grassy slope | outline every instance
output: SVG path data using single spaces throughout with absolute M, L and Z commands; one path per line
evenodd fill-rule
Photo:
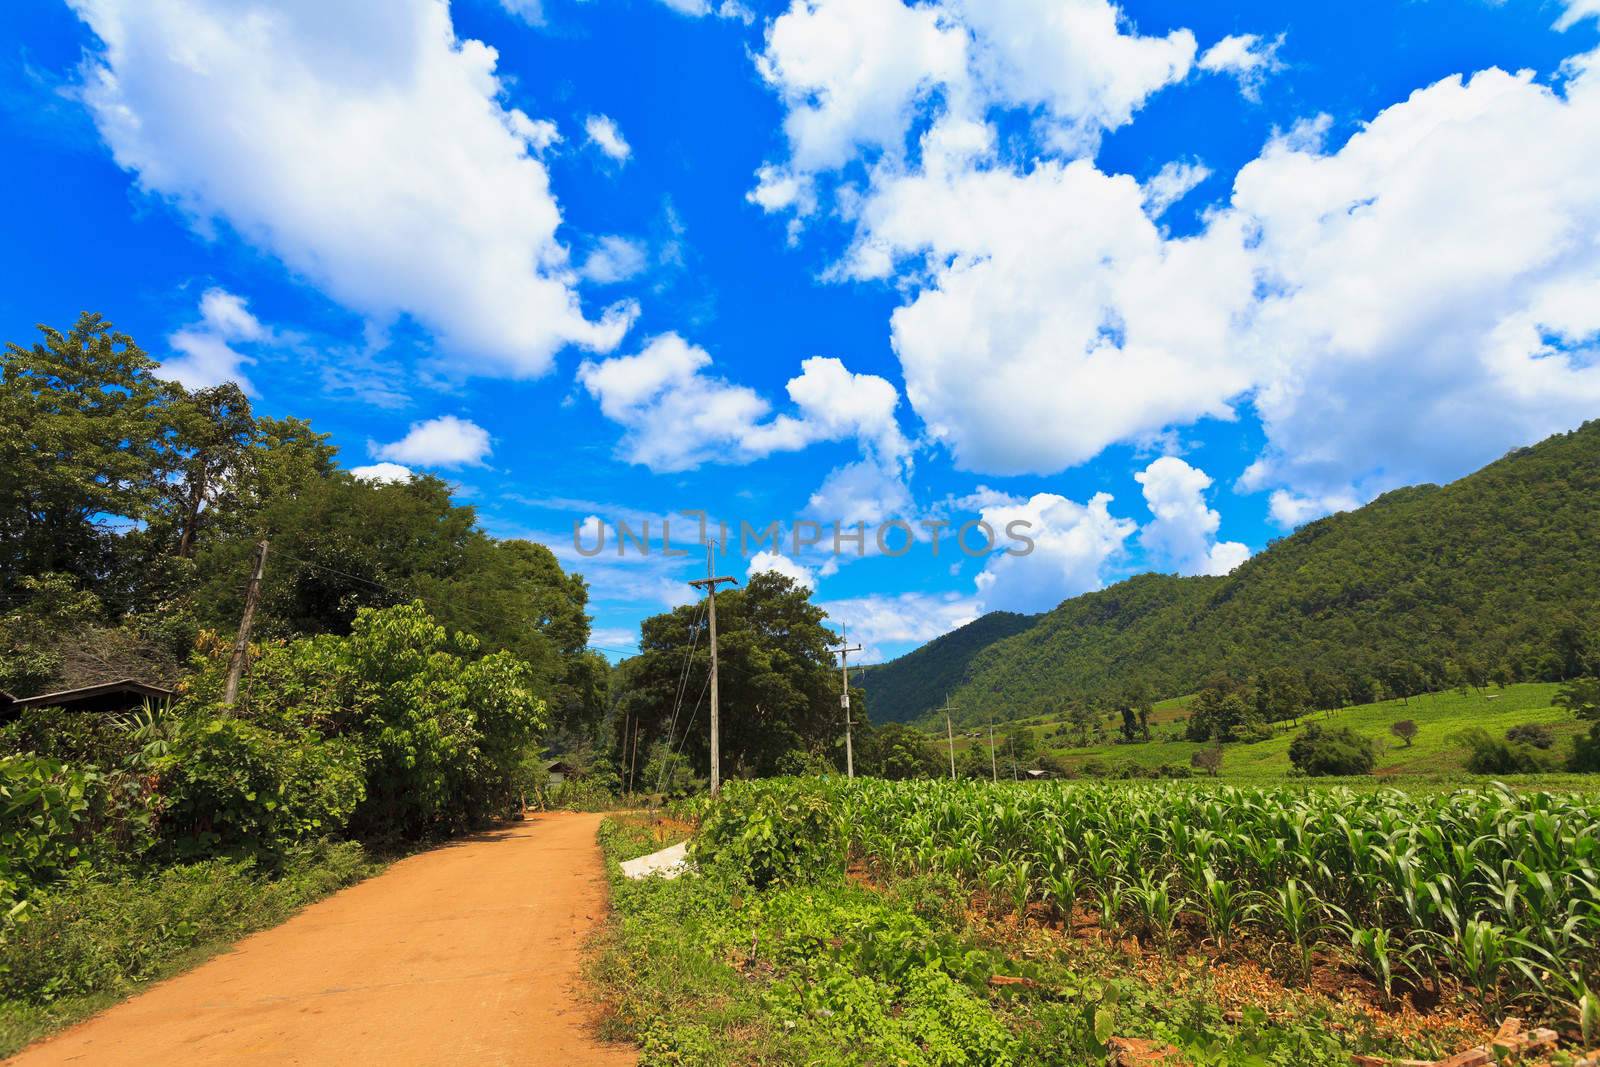
M 1310 720 L 1350 727 L 1379 742 L 1379 775 L 1423 776 L 1464 773 L 1464 752 L 1450 740 L 1458 731 L 1476 725 L 1497 736 L 1523 722 L 1552 724 L 1559 748 L 1583 729 L 1565 710 L 1551 706 L 1558 684 L 1530 683 L 1489 690 L 1488 699 L 1475 693 L 1465 697 L 1453 691 L 1347 708 L 1324 720 L 1320 715 Z M 1043 718 L 1025 720 L 1040 744 L 1078 764 L 1094 758 L 1108 765 L 1126 761 L 1146 768 L 1176 763 L 1185 766 L 1202 744 L 1178 740 L 1157 740 L 1147 744 L 1101 744 L 1082 747 L 1061 744 L 1057 730 L 1066 724 Z M 1296 731 L 1292 727 L 1270 740 L 1226 746 L 1222 777 L 1254 779 L 1286 777 L 1290 770 L 1288 747 Z M 1151 724 L 1157 735 L 1174 733 L 1188 697 L 1157 704 Z M 1420 729 L 1411 747 L 1405 747 L 1389 733 L 1389 726 L 1402 719 L 1413 719 Z M 958 747 L 987 741 L 958 738 Z

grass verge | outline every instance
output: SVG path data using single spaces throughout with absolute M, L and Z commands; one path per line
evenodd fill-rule
M 251 861 L 214 860 L 141 874 L 88 874 L 69 879 L 38 900 L 30 916 L 0 933 L 0 1057 L 8 1056 L 48 1034 L 82 1020 L 139 991 L 145 984 L 185 971 L 221 951 L 246 934 L 278 924 L 304 906 L 383 869 L 357 842 L 311 844 L 288 854 L 276 870 L 264 871 Z

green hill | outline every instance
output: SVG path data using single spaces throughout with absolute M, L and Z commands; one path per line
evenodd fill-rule
M 1553 680 L 1600 667 L 1600 420 L 1519 451 L 1447 486 L 1421 485 L 1388 493 L 1362 508 L 1319 520 L 1276 542 L 1224 578 L 1141 575 L 1065 602 L 1014 633 L 981 619 L 866 676 L 876 720 L 927 717 L 950 689 L 961 722 L 1050 714 L 1071 702 L 1111 702 L 1132 684 L 1159 698 L 1193 692 L 1218 672 L 1244 679 L 1277 665 L 1301 671 L 1311 688 L 1337 692 L 1339 702 L 1439 689 L 1467 675 L 1504 681 Z
M 888 663 L 863 669 L 855 675 L 856 684 L 867 692 L 871 719 L 875 722 L 904 722 L 912 720 L 930 709 L 940 707 L 946 695 L 963 682 L 972 658 L 995 642 L 1026 630 L 1037 621 L 1037 616 L 997 611 L 985 615 L 964 626 Z

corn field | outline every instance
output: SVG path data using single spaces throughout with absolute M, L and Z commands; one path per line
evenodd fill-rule
M 820 791 L 830 801 L 852 856 L 886 873 L 943 872 L 1018 915 L 1097 922 L 1114 934 L 1134 934 L 1157 947 L 1195 937 L 1226 953 L 1244 942 L 1282 974 L 1303 981 L 1319 958 L 1357 966 L 1385 995 L 1455 983 L 1492 1013 L 1517 1004 L 1593 1016 L 1600 914 L 1600 799 L 1581 795 L 1517 794 L 1502 786 L 1426 796 L 1390 790 L 1052 783 L 1004 784 L 941 781 L 825 783 L 789 779 L 731 790 L 722 805 L 759 791 Z

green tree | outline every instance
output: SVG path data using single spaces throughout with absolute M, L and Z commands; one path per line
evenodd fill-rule
M 1357 775 L 1370 773 L 1376 764 L 1376 758 L 1371 741 L 1348 727 L 1324 727 L 1312 723 L 1295 737 L 1290 745 L 1288 755 L 1292 765 L 1310 776 Z
M 838 676 L 831 649 L 837 638 L 822 625 L 826 613 L 811 603 L 809 591 L 781 575 L 759 571 L 743 586 L 717 594 L 722 771 L 725 777 L 775 774 L 782 756 L 793 751 L 831 754 L 842 745 L 844 728 L 839 702 Z M 708 713 L 704 695 L 710 669 L 702 603 L 647 618 L 641 625 L 641 654 L 622 663 L 617 675 L 617 725 L 638 724 L 646 745 L 662 739 L 683 745 L 699 774 L 709 773 Z
M 156 365 L 127 337 L 98 315 L 84 313 L 68 334 L 40 325 L 43 341 L 28 347 L 9 342 L 0 358 L 0 593 L 11 593 L 23 577 L 58 572 L 88 582 L 105 575 L 117 542 L 107 523 L 125 526 L 146 519 L 164 491 L 177 460 L 171 406 L 178 392 L 153 374 Z
M 918 730 L 899 723 L 889 723 L 879 727 L 871 727 L 857 732 L 857 773 L 893 780 L 940 776 L 948 773 L 947 755 Z

